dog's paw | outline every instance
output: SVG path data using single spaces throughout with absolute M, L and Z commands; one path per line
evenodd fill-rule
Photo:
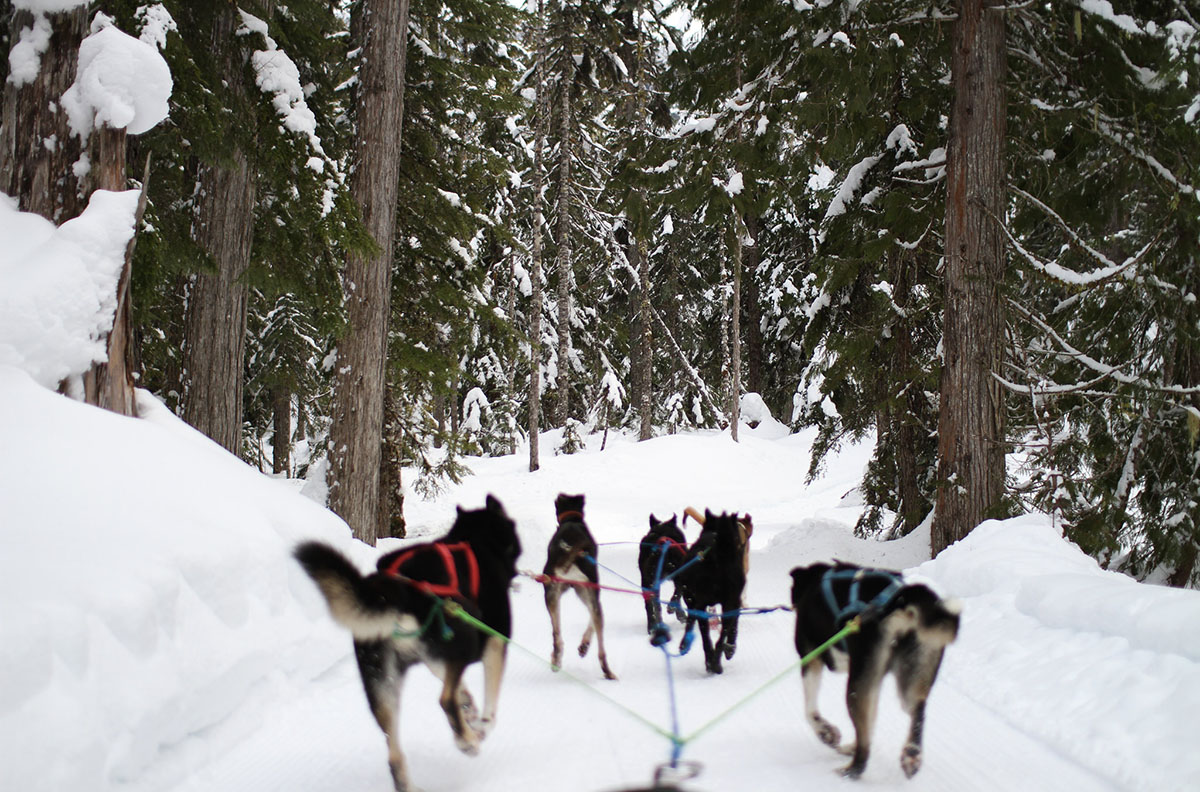
M 476 734 L 479 741 L 485 740 L 494 725 L 494 719 L 477 716 L 468 720 L 468 724 Z
M 821 742 L 826 745 L 835 749 L 839 749 L 841 737 L 839 729 L 835 726 L 822 718 L 817 718 L 812 721 L 813 729 Z M 853 747 L 851 747 L 851 754 L 853 751 Z
M 455 745 L 461 752 L 468 756 L 474 756 L 478 755 L 480 748 L 478 736 L 472 731 L 467 735 L 455 737 Z
M 902 750 L 900 763 L 901 767 L 907 778 L 911 778 L 919 771 L 922 761 L 922 751 L 921 746 L 909 743 Z
M 856 779 L 860 778 L 865 768 L 865 763 L 851 763 L 840 771 L 840 773 L 843 777 L 851 779 Z
M 728 643 L 724 646 L 723 651 L 724 656 L 726 659 L 730 659 L 734 656 L 736 649 L 736 644 L 732 643 Z
M 578 655 L 582 658 L 586 656 L 590 648 L 590 642 L 582 642 L 578 648 Z

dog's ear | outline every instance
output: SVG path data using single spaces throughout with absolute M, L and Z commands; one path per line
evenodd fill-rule
M 652 512 L 649 516 L 649 522 L 650 528 L 654 528 L 659 522 L 656 518 Z
M 456 509 L 457 515 L 461 516 L 464 512 L 464 510 L 461 505 L 456 505 Z
M 705 510 L 705 525 L 716 516 L 713 512 L 707 508 Z
M 503 506 L 499 500 L 492 494 L 488 494 L 485 500 L 485 504 L 488 511 L 494 514 L 502 516 L 507 516 Z

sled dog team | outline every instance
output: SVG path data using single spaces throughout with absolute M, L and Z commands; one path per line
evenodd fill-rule
M 440 701 L 459 749 L 473 756 L 495 722 L 512 621 L 509 591 L 522 547 L 513 521 L 491 494 L 481 510 L 458 510 L 455 522 L 443 538 L 388 553 L 378 559 L 376 571 L 364 576 L 345 556 L 324 543 L 306 542 L 294 554 L 326 599 L 333 619 L 350 631 L 369 706 L 386 737 L 391 771 L 398 792 L 410 791 L 406 761 L 399 742 L 399 700 L 408 668 L 423 662 L 443 684 Z M 903 707 L 912 722 L 899 762 L 907 777 L 919 771 L 925 702 L 936 677 L 945 647 L 956 638 L 959 621 L 958 602 L 941 599 L 925 585 L 905 584 L 898 573 L 837 562 L 793 568 L 791 601 L 796 615 L 795 646 L 801 657 L 815 650 L 857 616 L 861 627 L 801 668 L 807 719 L 822 742 L 852 757 L 842 774 L 856 779 L 866 767 L 881 683 L 886 673 L 894 673 Z M 698 623 L 707 671 L 716 675 L 734 654 L 748 564 L 749 515 L 699 513 L 689 508 L 685 513 L 702 525 L 698 538 L 689 545 L 674 516 L 661 522 L 652 515 L 637 560 L 644 590 L 672 588 L 672 594 L 646 597 L 647 628 L 657 642 L 667 640 L 661 604 L 687 624 L 680 650 L 685 650 Z M 584 519 L 584 495 L 562 495 L 554 501 L 558 526 L 548 546 L 542 581 L 553 633 L 552 668 L 560 668 L 563 648 L 558 606 L 565 589 L 572 588 L 586 606 L 590 619 L 577 651 L 585 657 L 595 637 L 600 668 L 606 679 L 615 679 L 605 649 L 596 544 Z M 824 667 L 848 673 L 847 703 L 856 741 L 843 747 L 839 730 L 819 714 L 816 699 Z M 484 672 L 484 698 L 481 712 L 461 680 L 467 665 L 482 661 Z M 719 635 L 714 645 L 707 623 L 719 617 Z

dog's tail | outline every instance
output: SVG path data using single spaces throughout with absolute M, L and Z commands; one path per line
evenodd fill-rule
M 930 646 L 944 647 L 954 641 L 958 633 L 961 611 L 961 603 L 954 599 L 941 599 L 925 585 L 917 584 L 905 587 L 897 598 L 902 601 L 897 612 L 920 636 L 923 642 Z
M 317 585 L 326 600 L 333 619 L 351 632 L 356 640 L 375 640 L 392 636 L 396 626 L 398 614 L 379 590 L 373 577 L 365 576 L 342 554 L 328 545 L 320 542 L 306 542 L 297 547 L 293 555 Z

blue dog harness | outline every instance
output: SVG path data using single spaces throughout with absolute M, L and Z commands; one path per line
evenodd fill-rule
M 901 574 L 885 570 L 857 568 L 859 569 L 829 569 L 822 575 L 821 590 L 826 603 L 834 617 L 837 628 L 841 628 L 854 617 L 865 614 L 869 617 L 884 608 L 904 586 Z M 870 579 L 887 581 L 885 588 L 869 601 L 864 601 L 860 595 L 861 582 Z M 833 583 L 849 580 L 850 584 L 846 603 L 839 606 L 833 590 Z M 844 641 L 838 647 L 845 649 Z

